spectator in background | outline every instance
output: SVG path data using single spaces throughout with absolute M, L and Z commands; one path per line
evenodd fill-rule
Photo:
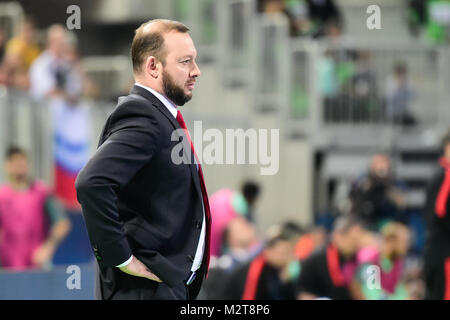
M 223 280 L 238 267 L 250 260 L 260 253 L 262 244 L 256 233 L 255 227 L 244 218 L 240 216 L 235 216 L 227 225 L 222 235 L 223 239 L 223 253 L 220 257 L 211 259 L 210 269 L 208 279 L 204 280 L 202 288 L 197 299 L 205 300 L 220 299 L 223 289 L 226 284 Z
M 411 241 L 411 233 L 409 229 L 406 225 L 396 222 L 388 222 L 381 230 L 381 241 L 379 245 L 366 246 L 358 251 L 358 271 L 355 277 L 352 295 L 360 299 L 379 300 L 404 300 L 410 298 L 404 283 L 405 268 L 404 261 L 410 247 Z M 373 266 L 379 268 L 374 271 Z M 379 278 L 374 278 L 374 276 L 379 276 Z
M 235 202 L 242 203 L 242 201 L 236 201 L 236 193 L 230 189 L 220 189 L 211 196 L 209 200 L 211 213 L 213 217 L 211 227 L 210 253 L 211 257 L 218 257 L 222 254 L 223 237 L 223 233 L 229 222 L 240 214 L 244 214 L 244 211 Z
M 62 254 L 54 258 L 59 263 L 85 263 L 92 259 L 92 252 L 84 221 L 81 212 L 81 207 L 77 200 L 75 181 L 80 170 L 88 162 L 90 143 L 90 113 L 89 106 L 83 103 L 83 85 L 84 75 L 79 60 L 77 46 L 77 40 L 73 32 L 69 32 L 61 25 L 53 25 L 48 28 L 46 50 L 38 57 L 32 65 L 30 71 L 31 86 L 30 91 L 32 97 L 39 102 L 48 103 L 51 112 L 53 135 L 54 169 L 54 192 L 64 205 L 73 226 L 72 231 L 62 245 Z
M 51 264 L 53 256 L 58 246 L 68 233 L 70 229 L 70 223 L 59 203 L 45 184 L 39 181 L 34 181 L 29 175 L 27 154 L 22 149 L 13 146 L 7 150 L 5 168 L 7 179 L 7 183 L 0 187 L 0 267 L 17 270 L 24 270 L 30 268 L 48 268 Z
M 75 179 L 81 169 L 87 162 L 89 157 L 90 137 L 90 118 L 89 107 L 82 102 L 83 73 L 78 59 L 77 46 L 77 40 L 73 33 L 67 33 L 65 42 L 64 57 L 71 71 L 75 83 L 71 86 L 64 87 L 63 99 L 54 98 L 51 102 L 51 108 L 53 121 L 54 139 L 55 169 L 55 192 L 62 201 L 67 209 L 81 212 L 81 208 L 77 200 L 75 188 Z M 66 82 L 69 80 L 60 80 Z
M 426 0 L 408 0 L 408 23 L 409 29 L 412 35 L 417 36 L 420 34 L 421 30 L 425 24 L 427 20 L 427 15 Z
M 426 288 L 425 299 L 442 300 L 450 300 L 450 129 L 443 138 L 442 143 L 442 156 L 439 160 L 439 169 L 431 180 L 427 190 L 427 197 L 425 210 L 427 225 L 427 231 L 424 255 L 424 269 Z
M 32 62 L 40 55 L 40 48 L 34 43 L 35 35 L 35 29 L 33 20 L 31 17 L 27 17 L 21 25 L 19 34 L 13 38 L 9 40 L 3 48 L 4 54 L 0 66 L 0 83 L 11 89 L 16 89 L 24 91 L 28 91 L 30 86 L 28 71 Z
M 405 188 L 403 184 L 396 180 L 392 171 L 390 159 L 386 154 L 376 154 L 371 161 L 368 173 L 359 178 L 353 185 L 349 195 L 351 203 L 351 213 L 363 220 L 371 230 L 378 230 L 382 224 L 390 220 L 399 220 L 405 222 L 406 197 L 404 193 Z
M 304 0 L 259 0 L 258 3 L 259 10 L 258 11 L 268 15 L 275 14 L 280 14 L 284 15 L 288 18 L 289 22 L 290 35 L 294 37 L 300 36 L 309 35 L 309 31 L 310 26 L 308 18 L 308 14 L 306 4 Z
M 40 55 L 41 51 L 40 47 L 35 43 L 36 36 L 36 32 L 34 18 L 27 16 L 23 22 L 20 28 L 20 33 L 16 36 L 9 40 L 6 47 L 6 55 L 17 56 L 20 66 L 26 71 L 28 71 L 35 59 Z
M 342 29 L 343 25 L 343 19 L 339 9 L 334 0 L 307 0 L 308 16 L 311 22 L 313 31 L 313 36 L 316 38 L 324 36 L 327 32 L 327 28 L 332 25 L 337 27 L 338 29 Z
M 286 0 L 285 3 L 285 11 L 290 21 L 290 35 L 293 37 L 304 36 L 308 36 L 310 31 L 310 27 L 311 27 L 308 16 L 308 10 L 307 5 L 305 0 Z
M 0 67 L 1 67 L 4 73 L 4 79 L 3 84 L 10 89 L 18 90 L 23 91 L 28 91 L 30 86 L 29 81 L 29 77 L 28 73 L 22 65 L 19 56 L 12 55 L 6 54 Z
M 350 91 L 352 98 L 351 103 L 353 104 L 352 117 L 352 121 L 370 120 L 370 116 L 379 109 L 378 104 L 378 92 L 377 81 L 371 62 L 371 56 L 369 50 L 361 50 L 355 54 L 356 60 L 354 73 L 351 79 L 351 84 Z
M 88 160 L 89 152 L 89 109 L 80 102 L 83 92 L 83 74 L 78 60 L 77 47 L 77 41 L 73 33 L 68 33 L 62 25 L 52 25 L 49 29 L 47 35 L 47 48 L 35 61 L 32 66 L 30 72 L 31 86 L 30 93 L 36 100 L 47 99 L 50 104 L 54 130 L 55 176 L 55 192 L 62 201 L 67 209 L 80 211 L 80 206 L 77 200 L 74 184 L 77 174 Z
M 210 254 L 214 257 L 218 257 L 225 252 L 223 252 L 223 241 L 224 237 L 223 233 L 229 222 L 239 216 L 243 217 L 251 223 L 254 223 L 255 219 L 254 214 L 254 206 L 259 196 L 260 188 L 258 184 L 250 181 L 243 182 L 240 193 L 231 189 L 221 189 L 214 193 L 209 199 L 211 211 L 214 218 L 211 227 L 211 241 Z
M 251 181 L 247 181 L 245 182 L 244 182 L 241 188 L 241 192 L 244 198 L 246 205 L 246 211 L 245 216 L 250 222 L 255 223 L 256 221 L 256 216 L 254 212 L 255 205 L 260 195 L 261 189 L 260 185 L 255 182 Z
M 405 62 L 397 62 L 393 68 L 393 74 L 389 76 L 386 82 L 386 92 L 387 112 L 387 116 L 389 120 L 396 124 L 407 125 L 412 125 L 416 124 L 416 120 L 410 109 L 410 105 L 416 96 L 416 93 L 411 84 L 408 77 L 408 68 Z
M 296 245 L 295 253 L 298 260 L 302 261 L 308 258 L 312 253 L 321 248 L 325 245 L 327 239 L 327 235 L 326 230 L 323 226 L 315 226 L 307 233 L 302 235 L 299 239 Z
M 0 28 L 0 64 L 1 64 L 4 57 L 4 56 L 6 49 L 6 33 L 4 29 Z
M 320 298 L 324 298 L 340 300 L 352 299 L 351 290 L 352 281 L 356 270 L 356 254 L 361 245 L 360 239 L 363 238 L 365 231 L 360 222 L 354 218 L 348 217 L 341 217 L 336 220 L 331 236 L 331 241 L 323 248 L 315 252 L 305 260 L 301 262 L 301 270 L 297 285 L 297 298 L 301 300 L 308 300 Z
M 224 284 L 223 293 L 220 299 L 251 300 L 284 300 L 295 299 L 294 288 L 288 277 L 287 269 L 290 263 L 295 260 L 295 245 L 300 235 L 289 223 L 281 226 L 277 225 L 272 227 L 268 230 L 264 247 L 261 253 L 257 257 L 246 263 L 234 269 L 229 276 L 224 279 Z
M 37 100 L 45 98 L 71 98 L 80 94 L 82 86 L 80 76 L 76 71 L 70 62 L 67 55 L 70 45 L 70 39 L 66 30 L 62 25 L 53 25 L 48 29 L 47 36 L 47 44 L 46 49 L 33 63 L 30 70 L 30 95 Z
M 260 249 L 261 244 L 257 235 L 255 226 L 247 221 L 245 218 L 237 216 L 230 221 L 223 233 L 223 253 L 220 259 L 221 261 L 225 261 L 227 269 L 230 270 L 235 266 L 255 256 L 255 255 Z

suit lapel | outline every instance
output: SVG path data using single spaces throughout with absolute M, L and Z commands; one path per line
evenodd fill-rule
M 173 116 L 164 104 L 155 96 L 149 91 L 141 87 L 134 85 L 131 91 L 131 94 L 136 94 L 141 96 L 145 98 L 151 102 L 169 121 L 172 125 L 174 129 L 181 129 L 183 133 L 183 139 L 187 139 L 185 138 L 184 131 L 181 127 L 178 122 Z M 203 201 L 198 171 L 195 162 L 195 157 L 188 143 L 182 143 L 184 152 L 184 159 L 189 166 L 194 183 L 195 187 L 200 198 Z M 191 158 L 190 162 L 188 161 L 187 154 L 190 154 Z

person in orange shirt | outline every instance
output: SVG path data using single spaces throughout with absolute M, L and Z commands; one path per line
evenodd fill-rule
M 34 20 L 30 17 L 26 17 L 23 22 L 21 27 L 20 32 L 17 36 L 11 39 L 7 42 L 5 55 L 9 55 L 16 56 L 22 65 L 20 66 L 26 71 L 28 71 L 31 65 L 36 58 L 41 54 L 41 50 L 35 42 L 36 36 L 35 38 L 36 31 L 35 24 Z

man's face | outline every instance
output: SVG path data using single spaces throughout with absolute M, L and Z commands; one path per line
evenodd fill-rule
M 390 171 L 390 162 L 389 158 L 383 155 L 377 155 L 373 157 L 371 165 L 371 171 L 374 176 L 381 178 L 385 178 L 389 175 Z
M 22 154 L 14 154 L 10 159 L 6 161 L 6 165 L 5 168 L 7 176 L 12 180 L 17 181 L 24 181 L 28 176 L 28 161 L 26 156 Z
M 247 249 L 257 240 L 256 231 L 254 227 L 248 222 L 247 222 L 245 218 L 237 217 L 230 221 L 227 227 L 228 229 L 228 243 L 230 248 L 235 249 Z
M 335 237 L 335 241 L 339 251 L 343 255 L 349 257 L 355 254 L 358 249 L 359 240 L 362 235 L 363 229 L 358 225 L 354 225 L 346 232 L 340 231 L 336 232 Z
M 200 76 L 200 71 L 195 61 L 197 54 L 194 44 L 188 33 L 171 32 L 165 35 L 165 45 L 167 50 L 167 54 L 163 68 L 162 73 L 163 89 L 165 96 L 178 106 L 181 106 L 191 99 L 194 86 L 197 77 Z
M 269 264 L 276 268 L 282 268 L 286 266 L 295 259 L 295 241 L 279 241 L 272 246 L 264 250 L 266 258 Z
M 410 247 L 411 239 L 411 235 L 409 229 L 405 227 L 398 227 L 394 237 L 393 238 L 388 240 L 390 242 L 389 244 L 390 250 L 389 254 L 391 259 L 394 260 L 406 256 Z

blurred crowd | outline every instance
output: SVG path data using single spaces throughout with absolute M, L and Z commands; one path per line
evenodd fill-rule
M 255 203 L 263 192 L 256 182 L 246 181 L 240 190 L 221 189 L 210 197 L 211 209 L 214 214 L 211 252 L 213 256 L 210 274 L 203 287 L 199 299 L 288 300 L 300 299 L 391 300 L 450 299 L 450 257 L 450 220 L 447 212 L 450 208 L 450 130 L 442 139 L 441 155 L 436 164 L 436 174 L 429 180 L 424 216 L 426 223 L 426 233 L 425 248 L 419 252 L 413 248 L 417 231 L 410 224 L 406 207 L 406 185 L 396 178 L 391 168 L 390 157 L 386 154 L 377 154 L 373 156 L 367 171 L 354 181 L 345 198 L 347 205 L 342 207 L 330 225 L 317 220 L 312 226 L 302 226 L 294 221 L 287 221 L 271 226 L 262 236 L 257 232 L 255 221 L 258 217 Z
M 2 195 L 7 206 L 1 209 L 7 211 L 8 217 L 2 216 L 0 227 L 4 240 L 0 243 L 9 249 L 3 252 L 0 258 L 0 264 L 3 268 L 16 269 L 39 268 L 44 267 L 51 268 L 52 264 L 90 262 L 92 255 L 74 185 L 77 174 L 88 160 L 90 149 L 90 135 L 91 119 L 89 107 L 84 102 L 83 97 L 95 97 L 94 87 L 82 69 L 78 52 L 76 35 L 61 25 L 52 25 L 44 30 L 38 30 L 34 18 L 27 16 L 23 21 L 17 34 L 7 38 L 5 32 L 0 31 L 0 85 L 19 95 L 22 93 L 29 97 L 36 108 L 48 107 L 49 115 L 48 124 L 50 128 L 53 141 L 52 170 L 51 186 L 46 186 L 43 182 L 32 179 L 32 173 L 28 171 L 29 154 L 19 146 L 13 145 L 6 151 L 7 173 L 8 183 Z M 6 230 L 5 223 L 11 227 L 11 222 L 5 222 L 14 217 L 24 220 L 21 228 Z M 34 239 L 22 250 L 15 248 L 14 243 L 21 247 L 26 239 Z M 58 220 L 64 221 L 64 227 L 59 227 Z M 56 231 L 57 236 L 53 236 L 53 227 Z M 13 171 L 20 170 L 20 174 Z
M 408 65 L 405 61 L 399 60 L 392 65 L 390 72 L 385 75 L 376 75 L 374 59 L 369 50 L 328 50 L 320 60 L 319 65 L 320 92 L 323 98 L 324 122 L 381 122 L 404 126 L 412 126 L 419 122 L 413 110 L 412 106 L 417 98 L 418 93 L 410 76 Z
M 6 30 L 0 29 L 0 85 L 13 89 L 30 92 L 35 99 L 61 97 L 71 101 L 77 100 L 82 96 L 96 97 L 96 88 L 83 71 L 81 66 L 77 39 L 75 33 L 68 31 L 64 26 L 56 24 L 44 29 L 39 29 L 33 16 L 26 16 L 20 26 L 18 34 L 8 36 Z
M 258 11 L 267 14 L 283 14 L 289 19 L 290 33 L 292 37 L 305 37 L 320 38 L 324 37 L 331 38 L 336 38 L 340 36 L 343 30 L 344 24 L 343 18 L 339 8 L 334 0 L 258 0 Z

